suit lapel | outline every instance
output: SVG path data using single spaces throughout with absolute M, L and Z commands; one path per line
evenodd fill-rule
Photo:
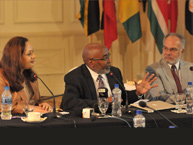
M 31 99 L 34 99 L 35 102 L 38 102 L 40 98 L 40 95 L 38 87 L 37 82 L 30 82 L 33 92 L 34 93 Z
M 23 88 L 22 91 L 21 89 L 18 93 L 17 91 L 17 96 L 19 96 L 23 99 L 21 100 L 27 100 L 28 102 L 28 99 L 24 90 Z
M 109 72 L 108 74 L 106 74 L 111 91 L 112 89 L 113 91 L 114 85 L 115 83 L 116 85 L 115 79 L 111 76 L 110 76 Z
M 82 65 L 84 76 L 88 79 L 84 79 L 86 80 L 90 91 L 92 95 L 91 94 L 92 99 L 96 100 L 97 99 L 97 95 L 95 87 L 92 76 L 91 75 L 88 69 L 85 64 L 83 65 Z
M 188 71 L 190 71 L 185 68 L 187 66 L 185 66 L 183 61 L 180 61 L 180 74 L 181 72 L 180 79 L 182 87 L 182 91 L 183 90 L 187 87 L 188 77 Z

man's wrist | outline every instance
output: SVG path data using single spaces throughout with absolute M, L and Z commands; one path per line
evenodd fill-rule
M 136 90 L 136 95 L 139 96 L 143 95 L 137 91 Z
M 140 93 L 136 91 L 136 94 L 140 100 L 141 98 L 142 100 L 143 94 L 140 94 Z

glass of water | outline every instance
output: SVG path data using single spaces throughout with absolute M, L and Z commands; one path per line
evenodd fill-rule
M 105 116 L 106 114 L 106 112 L 109 106 L 109 102 L 108 102 L 107 98 L 103 97 L 99 97 L 98 100 L 98 107 L 100 111 L 102 116 Z
M 187 114 L 193 114 L 193 93 L 191 93 L 187 95 L 186 98 L 186 103 L 187 107 L 186 105 Z
M 33 112 L 34 108 L 34 100 L 30 100 L 28 101 L 24 100 L 23 103 L 23 109 L 27 117 L 28 115 L 29 112 Z
M 184 105 L 186 97 L 186 94 L 184 93 L 177 93 L 179 94 L 175 94 L 175 99 L 176 103 L 175 101 L 177 108 L 177 113 L 182 113 L 183 112 L 182 108 Z

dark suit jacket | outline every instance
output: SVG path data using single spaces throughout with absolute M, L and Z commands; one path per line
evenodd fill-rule
M 91 75 L 88 69 L 85 64 L 82 64 L 82 65 L 65 75 L 64 79 L 65 83 L 65 91 L 62 99 L 61 106 L 60 106 L 62 110 L 68 111 L 72 110 L 76 108 L 83 108 L 88 107 L 95 108 L 94 105 L 97 104 L 97 96 L 95 86 Z M 111 71 L 123 85 L 121 72 L 120 71 L 119 69 L 115 67 L 111 67 Z M 118 84 L 118 83 L 110 74 L 106 74 L 111 90 L 114 88 L 114 84 Z M 122 90 L 122 94 L 123 104 L 125 104 L 125 91 L 122 89 L 124 88 L 118 87 Z M 132 96 L 128 95 L 131 97 L 133 96 L 135 101 L 137 97 L 134 90 L 134 92 L 131 93 Z

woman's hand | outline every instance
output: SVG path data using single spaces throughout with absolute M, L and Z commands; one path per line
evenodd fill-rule
M 34 112 L 38 112 L 47 113 L 52 111 L 52 107 L 47 103 L 40 103 L 39 106 L 34 106 Z
M 52 108 L 48 103 L 41 103 L 38 105 L 42 108 L 41 109 L 46 111 L 51 112 Z

